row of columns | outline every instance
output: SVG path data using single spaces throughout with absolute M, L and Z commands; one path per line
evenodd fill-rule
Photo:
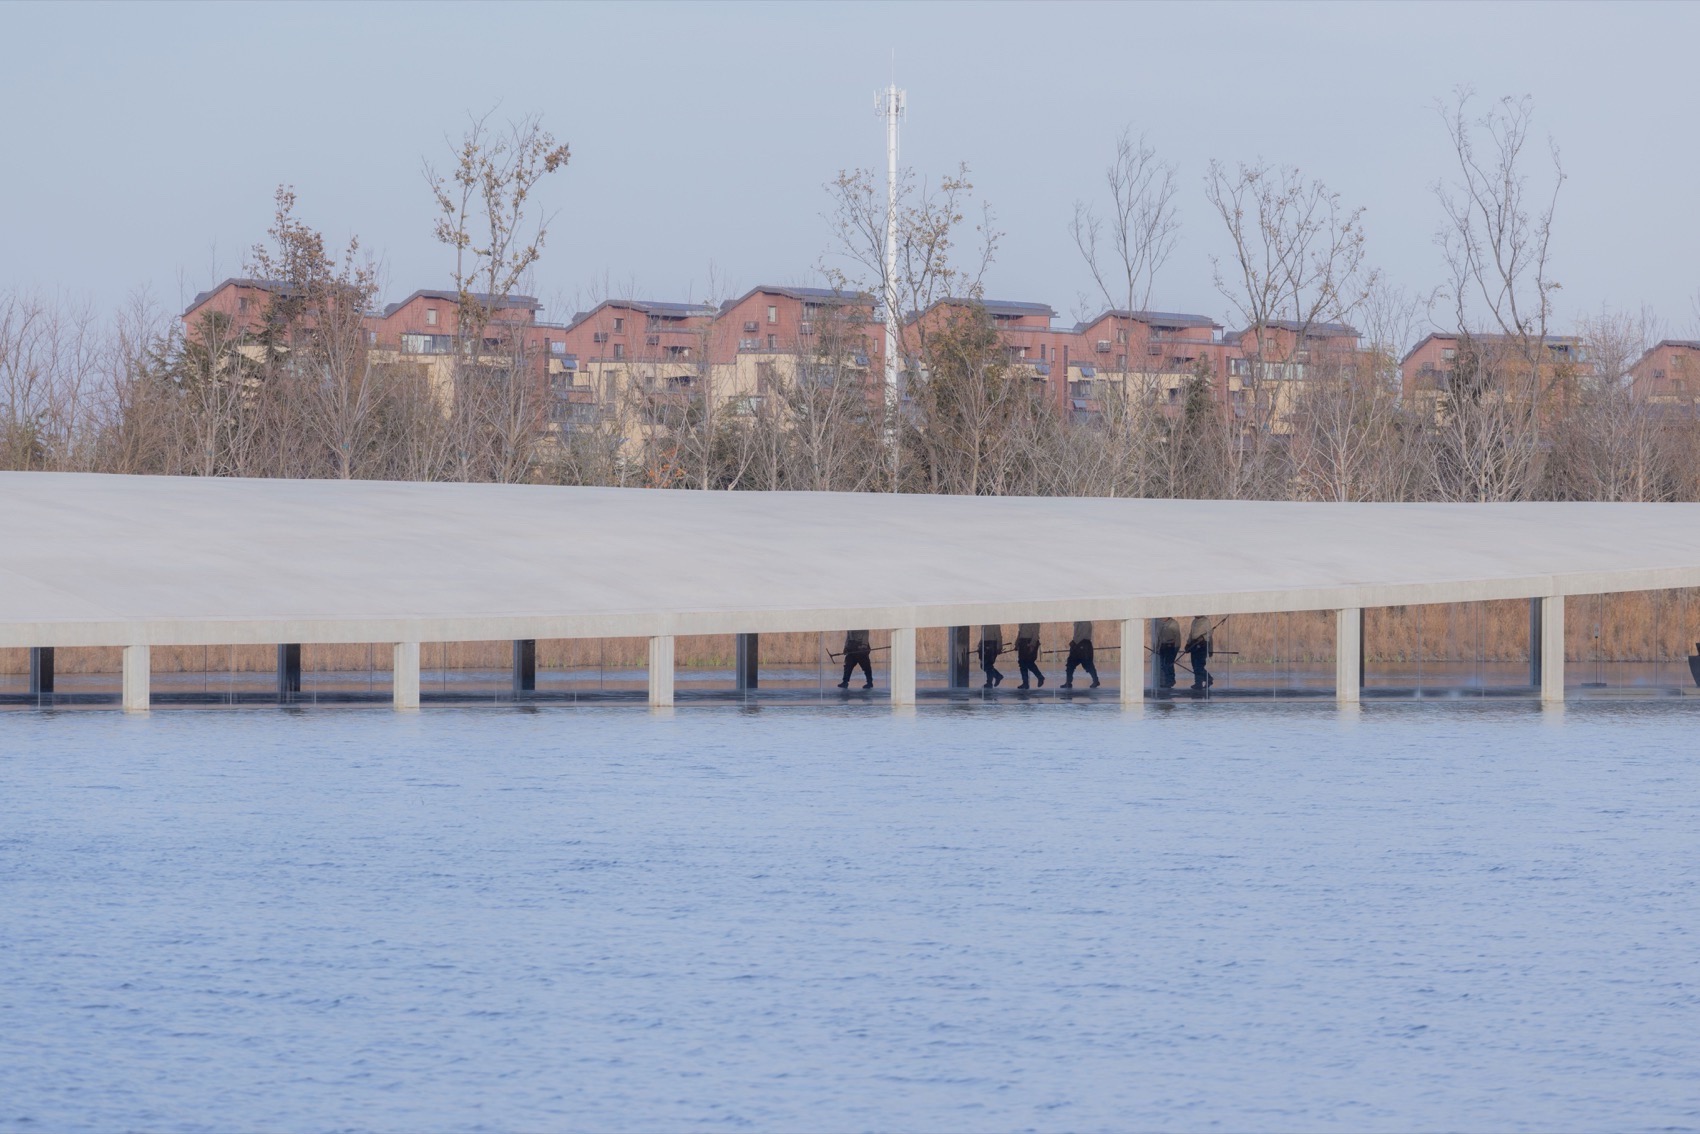
M 1540 688 L 1542 701 L 1561 702 L 1564 698 L 1564 601 L 1562 595 L 1530 599 L 1530 683 Z M 1342 703 L 1358 703 L 1364 683 L 1364 613 L 1360 607 L 1336 610 L 1336 699 Z M 889 674 L 890 700 L 896 706 L 916 703 L 916 628 L 908 627 L 891 631 Z M 1144 628 L 1139 619 L 1121 621 L 1120 698 L 1123 705 L 1142 702 L 1145 688 Z M 674 704 L 675 637 L 662 634 L 648 639 L 649 704 L 660 707 Z M 150 702 L 150 647 L 130 645 L 123 650 L 122 704 L 126 711 L 146 711 Z M 420 642 L 393 645 L 393 701 L 397 709 L 414 709 L 420 706 Z M 952 688 L 968 688 L 971 678 L 971 626 L 949 627 L 947 638 L 949 683 Z M 287 701 L 301 692 L 301 645 L 278 645 L 278 699 Z M 758 688 L 759 638 L 755 633 L 737 635 L 736 678 L 739 691 Z M 516 695 L 536 689 L 536 640 L 516 640 L 513 644 L 512 682 Z M 30 694 L 52 695 L 55 685 L 54 650 L 50 646 L 30 650 Z
M 1564 604 L 1563 595 L 1529 599 L 1529 638 L 1530 684 L 1539 688 L 1542 702 L 1563 702 L 1564 696 L 1565 657 Z M 1336 699 L 1342 703 L 1359 703 L 1365 678 L 1364 649 L 1364 614 L 1362 608 L 1344 608 L 1336 611 Z

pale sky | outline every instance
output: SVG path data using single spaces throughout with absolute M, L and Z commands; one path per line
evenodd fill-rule
M 1462 83 L 1484 96 L 1532 95 L 1538 131 L 1558 142 L 1569 178 L 1560 201 L 1554 249 L 1562 316 L 1651 305 L 1670 334 L 1695 334 L 1700 271 L 1700 152 L 1694 145 L 1700 7 L 1689 5 L 1110 4 L 124 5 L 0 4 L 0 286 L 60 290 L 110 307 L 141 286 L 175 310 L 198 290 L 240 270 L 244 251 L 265 234 L 276 184 L 295 185 L 303 218 L 338 243 L 354 232 L 384 263 L 386 299 L 448 283 L 449 250 L 434 243 L 422 158 L 441 159 L 470 111 L 537 112 L 574 155 L 543 193 L 558 214 L 532 288 L 558 320 L 609 279 L 616 294 L 661 299 L 725 298 L 758 283 L 807 283 L 829 243 L 824 185 L 841 167 L 884 166 L 883 127 L 872 101 L 892 70 L 909 95 L 903 161 L 933 175 L 966 161 L 1006 235 L 986 292 L 994 298 L 1050 302 L 1066 319 L 1092 284 L 1067 232 L 1076 199 L 1095 199 L 1117 134 L 1128 123 L 1179 169 L 1183 231 L 1152 306 L 1229 318 L 1212 284 L 1209 256 L 1225 249 L 1201 188 L 1209 160 L 1294 163 L 1366 209 L 1370 259 L 1394 281 L 1423 290 L 1443 282 L 1432 183 L 1449 173 L 1447 140 L 1432 105 Z

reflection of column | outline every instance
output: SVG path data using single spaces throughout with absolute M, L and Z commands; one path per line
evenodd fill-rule
M 971 628 L 967 626 L 953 626 L 948 628 L 947 642 L 948 664 L 948 686 L 952 689 L 968 689 L 970 684 Z
M 1540 661 L 1541 699 L 1546 702 L 1560 702 L 1564 701 L 1565 669 L 1564 595 L 1540 598 Z
M 1363 613 L 1361 608 L 1344 608 L 1336 610 L 1336 699 L 1339 703 L 1350 704 L 1359 702 L 1363 675 Z
M 1145 622 L 1140 619 L 1127 619 L 1120 622 L 1121 641 L 1120 652 L 1120 700 L 1123 705 L 1142 703 L 1144 698 L 1146 671 L 1143 646 Z
M 392 667 L 392 685 L 393 707 L 398 710 L 409 710 L 418 709 L 420 705 L 420 643 L 415 642 L 394 643 Z
M 290 701 L 301 692 L 302 677 L 301 644 L 289 643 L 277 645 L 277 695 L 280 703 Z
M 675 638 L 670 635 L 651 637 L 649 641 L 649 704 L 655 708 L 674 705 Z
M 512 641 L 512 691 L 515 696 L 536 691 L 536 639 L 526 639 Z
M 890 700 L 893 706 L 905 706 L 914 705 L 916 701 L 916 628 L 894 628 L 891 633 L 889 682 L 890 686 Z
M 33 696 L 50 695 L 54 693 L 55 681 L 55 653 L 53 647 L 32 647 L 29 652 L 30 674 L 29 692 Z
M 1542 633 L 1541 598 L 1530 598 L 1528 602 L 1529 625 L 1528 638 L 1529 684 L 1538 689 L 1542 684 Z
M 122 707 L 125 712 L 148 712 L 150 707 L 151 653 L 149 645 L 125 646 L 122 657 Z
M 759 635 L 752 633 L 736 634 L 736 688 L 741 691 L 754 690 L 758 688 L 759 660 Z

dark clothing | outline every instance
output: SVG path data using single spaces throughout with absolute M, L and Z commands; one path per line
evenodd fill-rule
M 1094 661 L 1094 648 L 1091 639 L 1071 641 L 1066 662 L 1066 670 L 1064 688 L 1071 687 L 1076 668 L 1082 668 L 1091 678 L 1091 683 L 1094 688 L 1100 684 Z
M 1044 683 L 1044 677 L 1036 665 L 1040 649 L 1040 640 L 1036 636 L 1029 638 L 1017 638 L 1016 649 L 1021 678 L 1021 688 L 1029 688 L 1029 676 L 1035 679 L 1041 688 Z
M 859 650 L 846 649 L 843 658 L 844 665 L 840 688 L 847 687 L 853 672 L 859 665 L 865 676 L 865 687 L 871 687 L 873 683 L 873 675 L 871 665 L 871 652 L 865 643 Z
M 1179 650 L 1178 644 L 1164 643 L 1158 646 L 1157 654 L 1159 662 L 1159 688 L 1164 689 L 1173 688 L 1176 683 L 1176 669 L 1175 665 Z
M 858 665 L 863 670 L 865 677 L 865 689 L 873 686 L 873 675 L 871 665 L 871 652 L 868 629 L 847 631 L 843 649 L 843 673 L 839 688 L 847 688 L 852 674 Z
M 1203 689 L 1213 684 L 1213 680 L 1206 667 L 1206 662 L 1213 652 L 1212 626 L 1205 616 L 1194 617 L 1190 628 L 1185 647 L 1193 674 L 1193 689 Z
M 1213 678 L 1208 672 L 1206 665 L 1209 654 L 1208 643 L 1196 639 L 1188 648 L 1190 664 L 1193 672 L 1193 689 L 1201 689 L 1213 684 Z
M 1004 676 L 996 667 L 996 659 L 1002 651 L 1001 630 L 994 627 L 988 627 L 983 629 L 978 649 L 982 669 L 985 675 L 985 687 L 990 688 L 1000 683 Z M 988 635 L 985 631 L 994 630 L 998 632 Z

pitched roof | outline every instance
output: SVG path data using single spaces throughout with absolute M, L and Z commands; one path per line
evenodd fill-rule
M 491 293 L 469 292 L 470 298 L 479 305 L 497 310 L 521 309 L 535 311 L 541 310 L 543 304 L 535 297 L 511 294 L 499 301 Z M 458 303 L 460 299 L 460 292 L 453 290 L 431 289 L 419 289 L 399 302 L 386 305 L 383 315 L 388 317 L 415 300 L 422 298 Z
M 837 303 L 873 302 L 873 297 L 866 292 L 842 289 L 780 285 L 758 285 L 737 298 L 724 302 L 719 309 L 723 312 L 729 310 L 758 294 L 771 294 L 784 296 L 802 301 Z
M 288 281 L 233 277 L 224 280 L 212 288 L 198 293 L 190 304 L 184 311 L 182 317 L 186 318 L 200 306 L 219 293 L 230 287 L 246 288 L 279 295 L 287 295 L 297 290 Z
M 1049 319 L 1054 317 L 1056 311 L 1047 304 L 1018 301 L 988 300 L 969 297 L 945 297 L 934 302 L 926 311 L 931 311 L 943 306 L 979 307 L 994 317 L 1042 316 Z M 920 317 L 912 314 L 911 319 Z
M 1092 319 L 1076 325 L 1075 331 L 1080 332 L 1108 318 L 1125 319 L 1154 326 L 1173 327 L 1191 327 L 1216 329 L 1221 326 L 1208 316 L 1184 313 L 1141 310 L 1107 309 Z
M 709 304 L 638 300 L 619 300 L 612 299 L 602 301 L 589 310 L 576 313 L 567 326 L 569 330 L 580 325 L 598 312 L 611 307 L 646 314 L 677 318 L 711 318 L 718 313 L 718 309 Z

